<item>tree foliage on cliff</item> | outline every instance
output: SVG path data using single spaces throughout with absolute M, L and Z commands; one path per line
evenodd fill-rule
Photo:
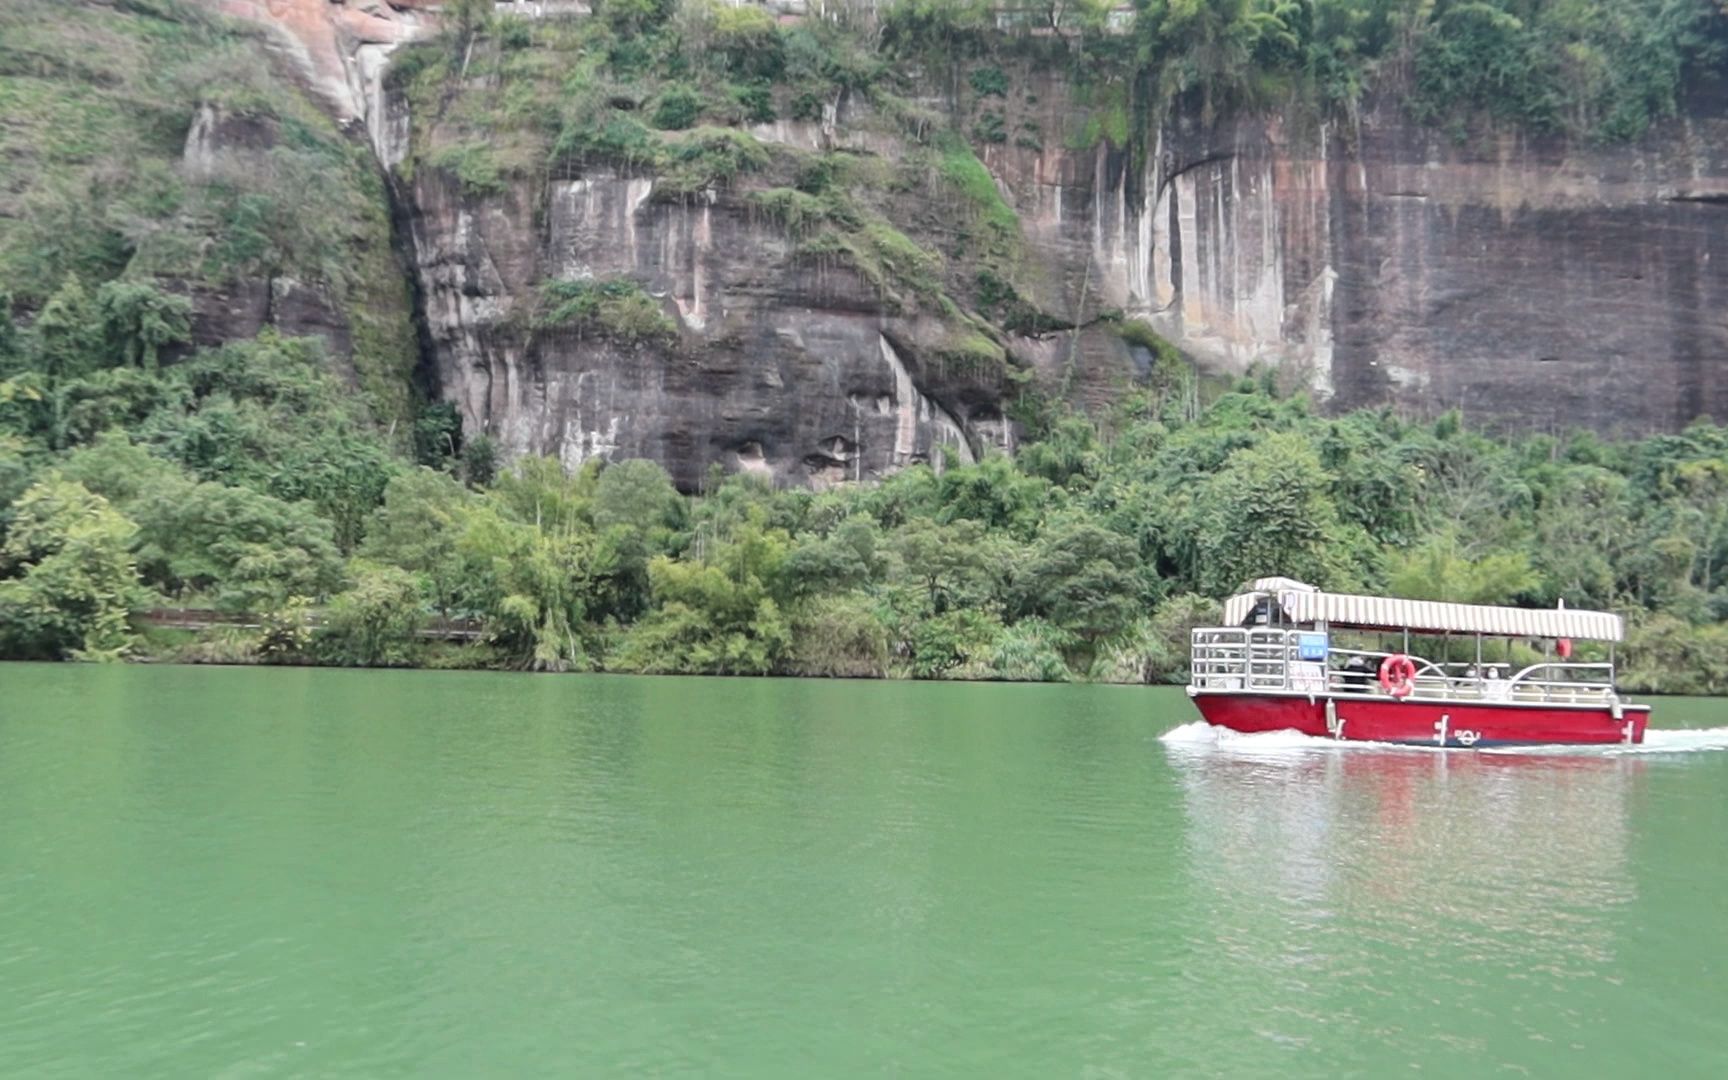
M 936 64 L 987 54 L 1036 34 L 1064 39 L 1083 61 L 1076 78 L 1096 80 L 1118 77 L 1163 103 L 1191 93 L 1209 116 L 1224 104 L 1277 106 L 1305 96 L 1331 111 L 1352 111 L 1372 85 L 1406 100 L 1419 119 L 1460 126 L 1474 114 L 1486 114 L 1540 130 L 1555 130 L 1612 141 L 1638 137 L 1652 122 L 1675 114 L 1686 77 L 1719 71 L 1728 53 L 1728 15 L 1717 0 L 1142 0 L 1128 13 L 1119 5 L 1088 0 L 1062 0 L 1014 8 L 998 19 L 998 6 L 978 0 L 895 0 L 883 9 L 883 39 L 889 49 Z

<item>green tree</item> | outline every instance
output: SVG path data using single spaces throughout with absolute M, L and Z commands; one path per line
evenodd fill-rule
M 16 372 L 22 364 L 24 354 L 20 335 L 17 329 L 13 314 L 13 300 L 10 292 L 0 287 L 0 376 L 10 375 Z
M 971 468 L 952 468 L 943 472 L 937 482 L 937 496 L 944 508 L 943 520 L 970 519 L 992 530 L 1006 531 L 1020 537 L 1028 537 L 1034 530 L 1046 502 L 1049 485 L 1045 479 L 1024 475 L 1006 455 L 991 454 Z
M 31 386 L 30 402 L 34 403 L 31 433 L 41 436 L 51 449 L 62 449 L 67 443 L 67 384 L 99 366 L 102 356 L 100 325 L 94 303 L 76 276 L 68 275 L 62 285 L 49 299 L 39 314 L 33 327 L 37 345 L 34 369 L 40 376 L 40 386 Z
M 249 489 L 216 484 L 175 482 L 155 487 L 132 504 L 138 521 L 138 560 L 146 580 L 172 593 L 211 596 L 219 607 L 229 610 L 259 612 L 281 607 L 291 595 L 318 596 L 334 591 L 340 581 L 342 566 L 330 525 L 303 504 L 286 502 Z
M 353 567 L 353 585 L 333 598 L 315 643 L 324 660 L 346 666 L 398 666 L 411 661 L 423 615 L 419 581 L 414 575 L 397 567 L 360 563 Z
M 653 461 L 633 459 L 606 466 L 598 475 L 593 492 L 593 517 L 596 528 L 605 529 L 620 526 L 663 542 L 669 534 L 681 527 L 685 516 L 685 506 L 665 469 Z
M 461 444 L 461 422 L 453 404 L 446 402 L 435 402 L 422 405 L 417 411 L 413 428 L 414 458 L 417 464 L 433 468 L 445 468 L 456 455 Z
M 617 657 L 617 666 L 624 670 L 678 673 L 765 674 L 776 668 L 791 645 L 791 629 L 776 594 L 782 582 L 789 540 L 783 532 L 751 524 L 742 527 L 705 563 L 683 563 L 659 556 L 648 565 L 655 608 L 631 631 Z
M 921 610 L 930 614 L 940 615 L 955 608 L 987 605 L 994 597 L 997 573 L 1006 570 L 1006 564 L 992 559 L 984 530 L 976 521 L 964 520 L 948 525 L 938 525 L 926 520 L 914 520 L 899 529 L 890 541 L 890 548 L 899 561 L 899 569 L 895 576 L 916 586 L 922 598 Z
M 185 473 L 174 463 L 161 459 L 135 443 L 122 431 L 112 430 L 103 433 L 88 445 L 80 447 L 68 455 L 59 469 L 64 477 L 107 499 L 122 511 L 128 511 L 143 495 L 174 485 L 184 485 L 187 480 Z
M 1247 580 L 1281 574 L 1325 586 L 1349 578 L 1339 551 L 1342 532 L 1336 508 L 1327 492 L 1328 478 L 1315 451 L 1296 434 L 1278 433 L 1231 455 L 1222 470 L 1200 486 L 1189 512 L 1187 541 L 1192 551 L 1192 580 L 1208 595 L 1223 596 L 1233 592 Z
M 596 478 L 594 466 L 586 467 L 573 476 L 566 473 L 560 461 L 547 457 L 525 457 L 518 460 L 512 469 L 498 478 L 491 499 L 492 504 L 518 521 L 549 531 L 560 531 L 593 526 L 590 503 Z
M 444 0 L 441 10 L 455 34 L 459 43 L 465 48 L 470 44 L 473 38 L 489 30 L 495 17 L 495 3 L 491 0 Z
M 463 478 L 473 487 L 482 488 L 490 486 L 497 477 L 501 455 L 496 442 L 488 436 L 482 435 L 464 441 L 461 456 Z
M 548 530 L 501 512 L 491 499 L 470 512 L 458 548 L 468 572 L 476 606 L 485 614 L 491 639 L 508 662 L 531 670 L 560 671 L 588 665 L 592 658 L 581 636 L 588 614 L 597 550 L 591 531 L 575 528 Z
M 152 371 L 157 370 L 161 348 L 187 342 L 190 331 L 191 303 L 186 297 L 164 293 L 147 282 L 122 280 L 105 283 L 96 294 L 96 309 L 101 319 L 107 353 L 127 365 Z
M 861 587 L 880 579 L 886 568 L 883 539 L 873 520 L 862 514 L 847 517 L 826 534 L 807 534 L 799 538 L 789 554 L 786 569 L 790 590 L 797 595 L 809 595 Z
M 1103 469 L 1102 451 L 1098 443 L 1096 426 L 1084 417 L 1070 414 L 1058 421 L 1044 438 L 1023 448 L 1018 454 L 1015 462 L 1019 469 L 1029 475 L 1041 477 L 1054 485 L 1066 488 L 1082 488 L 1090 485 Z
M 176 461 L 201 479 L 242 486 L 291 502 L 308 502 L 330 521 L 339 547 L 351 552 L 363 537 L 365 525 L 399 464 L 351 392 L 330 373 L 319 341 L 283 338 L 267 332 L 257 339 L 203 351 L 151 378 L 136 372 L 109 372 L 172 391 L 144 398 L 145 417 L 125 424 L 158 454 Z
M 1067 517 L 1042 534 L 1013 570 L 1009 588 L 1009 614 L 1016 619 L 1039 617 L 1064 634 L 1067 642 L 1065 656 L 1082 672 L 1089 670 L 1098 642 L 1122 631 L 1138 616 L 1146 600 L 1135 577 L 1137 561 L 1134 546 L 1125 538 L 1083 517 Z
M 372 562 L 393 566 L 417 575 L 426 600 L 444 617 L 467 605 L 471 592 L 468 571 L 460 548 L 474 496 L 447 474 L 422 467 L 396 475 L 386 487 L 382 505 L 370 521 L 361 554 Z
M 1659 613 L 1635 618 L 1629 629 L 1620 676 L 1621 687 L 1633 692 L 1675 694 L 1720 695 L 1728 692 L 1728 624 L 1718 623 L 1697 627 L 1674 615 Z
M 94 302 L 76 276 L 68 275 L 60 287 L 44 305 L 33 327 L 38 340 L 39 369 L 52 381 L 74 378 L 102 365 L 103 349 L 100 315 Z
M 686 507 L 662 466 L 646 460 L 631 460 L 606 466 L 594 484 L 591 511 L 594 524 L 600 535 L 601 563 L 610 568 L 596 583 L 595 619 L 613 618 L 624 623 L 635 619 L 649 606 L 651 589 L 647 566 L 651 557 L 670 553 L 681 544 Z
M 1298 3 L 1267 3 L 1262 0 L 1152 0 L 1144 9 L 1135 29 L 1142 43 L 1142 57 L 1154 63 L 1161 92 L 1167 100 L 1191 89 L 1200 92 L 1203 116 L 1210 120 L 1220 104 L 1247 91 L 1257 62 L 1293 54 L 1300 42 L 1291 24 L 1302 11 Z
M 104 499 L 75 483 L 53 476 L 28 488 L 12 508 L 12 518 L 0 556 L 0 597 L 0 654 L 16 658 L 112 659 L 123 655 L 134 641 L 128 624 L 131 611 L 145 602 L 130 548 L 136 526 Z
M 1596 465 L 1571 465 L 1560 470 L 1543 486 L 1535 512 L 1534 565 L 1545 583 L 1541 599 L 1546 607 L 1561 599 L 1575 606 L 1608 609 L 1619 601 L 1624 591 L 1619 576 L 1638 534 L 1630 515 L 1629 484 L 1623 475 Z
M 627 37 L 648 31 L 665 23 L 678 7 L 678 0 L 597 0 L 594 11 L 615 33 Z
M 1449 532 L 1432 536 L 1416 547 L 1394 555 L 1389 566 L 1389 591 L 1404 598 L 1483 604 L 1509 604 L 1538 588 L 1540 580 L 1526 553 L 1519 551 L 1497 551 L 1470 558 L 1454 533 Z

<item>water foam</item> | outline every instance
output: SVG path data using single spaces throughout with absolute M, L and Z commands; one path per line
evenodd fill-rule
M 1160 736 L 1160 741 L 1169 746 L 1194 750 L 1217 749 L 1235 753 L 1285 753 L 1295 751 L 1340 751 L 1356 749 L 1435 751 L 1454 748 L 1350 740 L 1342 741 L 1285 730 L 1255 733 L 1242 733 L 1196 721 L 1176 727 Z M 1669 754 L 1728 750 L 1728 726 L 1702 729 L 1649 729 L 1642 745 L 1541 745 L 1480 748 L 1469 752 L 1517 754 L 1585 754 L 1604 755 Z

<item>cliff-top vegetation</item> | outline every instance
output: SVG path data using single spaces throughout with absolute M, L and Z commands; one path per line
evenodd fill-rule
M 1023 45 L 1028 37 L 1058 41 L 1081 60 L 1080 77 L 1131 84 L 1144 110 L 1194 94 L 1208 113 L 1225 104 L 1287 109 L 1304 100 L 1334 115 L 1353 113 L 1372 89 L 1407 104 L 1416 117 L 1460 130 L 1475 115 L 1485 115 L 1530 129 L 1609 141 L 1636 138 L 1657 120 L 1674 115 L 1687 77 L 1716 78 L 1728 48 L 1728 19 L 1720 0 L 1142 0 L 1129 4 L 1100 0 L 1072 0 L 1020 5 L 981 0 L 893 0 L 882 9 L 882 38 L 888 51 L 937 63 L 984 57 Z M 1097 130 L 1122 144 L 1127 116 L 1104 116 Z

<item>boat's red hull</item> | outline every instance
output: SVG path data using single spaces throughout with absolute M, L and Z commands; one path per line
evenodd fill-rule
M 1642 743 L 1649 715 L 1647 706 L 1622 706 L 1619 718 L 1608 708 L 1557 707 L 1534 704 L 1480 704 L 1438 700 L 1338 697 L 1330 719 L 1325 698 L 1303 695 L 1200 692 L 1193 698 L 1203 717 L 1212 724 L 1245 733 L 1291 730 L 1314 736 L 1366 741 L 1451 746 Z

